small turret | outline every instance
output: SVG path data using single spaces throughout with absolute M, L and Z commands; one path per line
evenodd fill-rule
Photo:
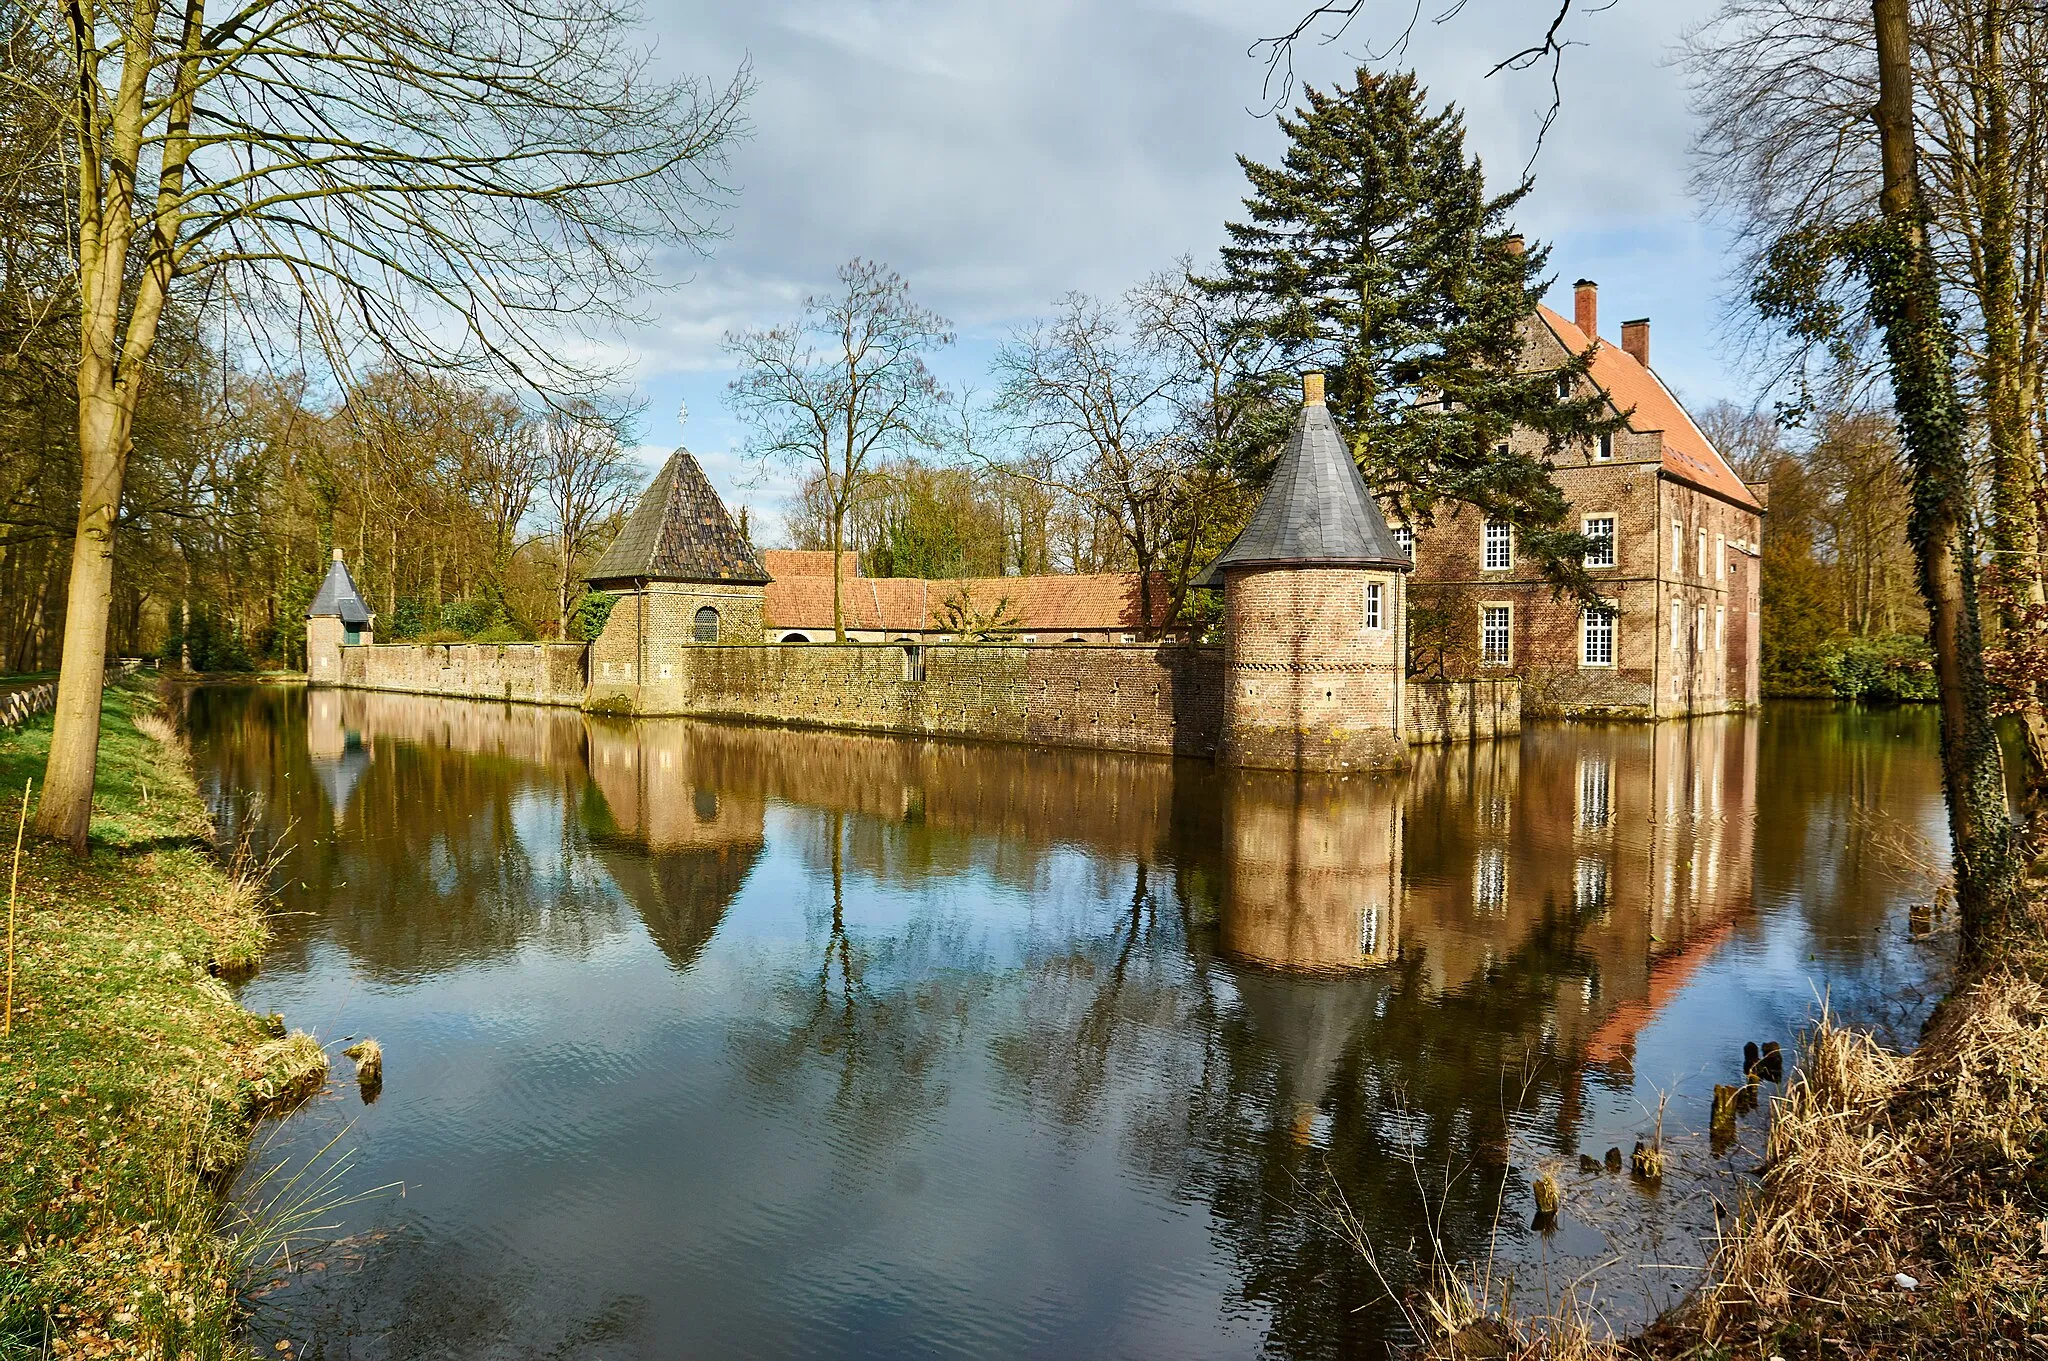
M 374 643 L 374 615 L 360 595 L 344 563 L 342 549 L 335 548 L 327 574 L 306 613 L 307 672 L 310 684 L 339 684 L 343 676 L 343 647 Z
M 1225 764 L 1281 769 L 1335 771 L 1399 767 L 1403 760 L 1402 710 L 1406 655 L 1404 577 L 1413 565 L 1395 540 L 1325 405 L 1322 373 L 1304 374 L 1304 401 L 1266 491 L 1248 526 L 1194 584 L 1224 588 L 1225 675 L 1219 760 Z

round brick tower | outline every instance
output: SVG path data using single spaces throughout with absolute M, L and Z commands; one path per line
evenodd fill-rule
M 1247 528 L 1195 582 L 1224 589 L 1225 667 L 1219 762 L 1240 766 L 1294 770 L 1337 771 L 1395 768 L 1404 761 L 1405 577 L 1413 565 L 1394 540 L 1324 403 L 1323 374 L 1304 377 L 1304 402 L 1263 498 Z

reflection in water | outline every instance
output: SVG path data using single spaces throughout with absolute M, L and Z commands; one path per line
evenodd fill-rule
M 327 1357 L 607 1355 L 1340 1355 L 1380 1344 L 1395 1326 L 1382 1283 L 1336 1229 L 1336 1195 L 1373 1233 L 1397 1285 L 1419 1272 L 1426 1224 L 1454 1257 L 1487 1250 L 1498 1196 L 1521 1194 L 1538 1161 L 1629 1143 L 1666 1090 L 1673 1134 L 1705 1126 L 1705 1101 L 1747 1039 L 1787 1038 L 1821 989 L 1847 1010 L 1911 1026 L 1929 961 L 1903 938 L 1914 873 L 1890 847 L 1940 826 L 1929 716 L 1810 708 L 1682 725 L 1537 728 L 1513 743 L 1425 751 L 1405 778 L 1277 776 L 1167 760 L 660 721 L 620 722 L 543 709 L 371 694 L 204 691 L 188 702 L 204 772 L 222 815 L 284 845 L 277 949 L 245 999 L 333 1038 L 374 1032 L 388 1048 L 388 1086 L 373 1108 L 333 1102 L 281 1128 L 277 1156 L 310 1153 L 349 1119 L 363 1185 L 404 1180 L 406 1197 L 351 1211 L 346 1247 L 263 1298 L 257 1324 Z M 1629 1195 L 1621 1182 L 1572 1191 L 1565 1232 L 1549 1239 L 1510 1225 L 1498 1248 L 1511 1268 L 1610 1251 L 1570 1207 L 1625 1199 L 1639 1260 L 1697 1261 L 1702 1197 Z

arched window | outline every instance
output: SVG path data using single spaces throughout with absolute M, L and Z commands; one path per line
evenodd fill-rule
M 705 605 L 697 610 L 694 617 L 694 640 L 700 643 L 713 643 L 719 640 L 719 615 L 715 608 Z
M 806 635 L 802 633 L 790 633 L 783 638 L 782 642 L 786 644 L 806 644 L 810 641 Z

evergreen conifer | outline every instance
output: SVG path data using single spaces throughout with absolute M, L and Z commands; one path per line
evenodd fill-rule
M 1568 505 L 1550 476 L 1550 463 L 1561 451 L 1620 427 L 1584 380 L 1588 358 L 1581 355 L 1560 369 L 1521 373 L 1521 328 L 1546 288 L 1544 247 L 1514 248 L 1510 213 L 1532 188 L 1526 179 L 1506 193 L 1488 196 L 1480 162 L 1466 154 L 1462 118 L 1453 107 L 1429 112 L 1426 91 L 1411 73 L 1382 75 L 1360 67 L 1348 89 L 1304 89 L 1305 105 L 1279 121 L 1290 142 L 1278 167 L 1238 157 L 1253 190 L 1244 201 L 1250 220 L 1230 223 L 1219 276 L 1204 286 L 1254 303 L 1240 327 L 1275 342 L 1281 360 L 1295 367 L 1320 365 L 1328 376 L 1328 401 L 1373 489 L 1410 523 L 1428 523 L 1442 501 L 1461 502 L 1516 525 L 1518 544 L 1561 586 L 1591 591 L 1580 564 L 1588 545 L 1566 521 Z M 1543 436 L 1543 453 L 1519 452 L 1509 438 L 1518 427 Z

